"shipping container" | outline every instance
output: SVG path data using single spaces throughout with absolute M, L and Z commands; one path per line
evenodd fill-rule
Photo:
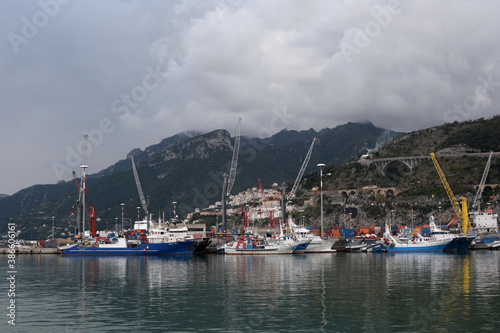
M 430 235 L 430 228 L 422 228 L 421 230 L 421 234 L 424 235 Z
M 355 237 L 355 230 L 353 229 L 341 229 L 340 232 L 341 236 L 347 238 Z

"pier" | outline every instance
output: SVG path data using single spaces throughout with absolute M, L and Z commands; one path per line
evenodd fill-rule
M 15 248 L 15 253 L 16 255 L 21 254 L 29 254 L 27 255 L 34 254 L 60 254 L 60 252 L 58 248 L 50 248 L 30 247 L 17 247 L 19 248 Z M 12 252 L 9 252 L 10 248 L 0 248 L 0 254 L 8 254 Z

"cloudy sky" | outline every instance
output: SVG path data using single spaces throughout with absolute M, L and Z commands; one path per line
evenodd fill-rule
M 83 134 L 89 133 L 88 173 L 94 173 L 125 157 L 132 148 L 143 148 L 184 130 L 210 130 L 224 128 L 234 135 L 238 117 L 242 117 L 242 134 L 267 137 L 283 129 L 331 128 L 349 121 L 372 121 L 376 126 L 401 131 L 411 131 L 454 121 L 490 117 L 499 113 L 500 89 L 499 2 L 458 0 L 359 1 L 301 0 L 194 0 L 190 1 L 128 0 L 119 1 L 47 0 L 32 1 L 4 0 L 0 3 L 0 56 L 1 142 L 0 193 L 12 194 L 25 187 L 71 179 L 71 172 L 80 166 Z

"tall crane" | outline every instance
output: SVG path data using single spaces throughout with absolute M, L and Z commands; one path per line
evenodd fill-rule
M 478 211 L 479 209 L 482 193 L 483 192 L 486 180 L 490 168 L 492 153 L 493 155 L 493 151 L 491 151 L 484 171 L 479 185 L 477 189 L 476 195 L 472 206 L 472 211 Z
M 144 195 L 140 181 L 137 171 L 133 156 L 131 156 L 132 165 L 134 177 L 135 179 L 136 185 L 141 203 L 143 209 L 145 213 L 148 220 L 149 222 L 150 211 L 149 213 L 149 208 Z
M 236 131 L 234 149 L 233 147 L 233 152 L 231 165 L 229 177 L 228 181 L 227 186 L 226 196 L 229 196 L 235 181 L 236 172 L 240 146 L 241 141 L 240 130 L 241 117 L 239 117 Z
M 223 176 L 222 201 L 222 221 L 224 232 L 226 232 L 226 218 L 227 220 L 226 211 L 226 203 L 229 196 L 235 180 L 239 153 L 240 144 L 241 140 L 240 135 L 240 129 L 241 117 L 239 117 L 236 132 L 235 139 L 235 143 L 233 149 L 233 154 L 231 164 L 230 172 L 229 177 L 225 172 Z
M 462 220 L 462 230 L 464 235 L 467 235 L 467 232 L 470 228 L 469 216 L 467 206 L 467 199 L 464 197 L 460 197 L 462 205 L 461 209 L 450 186 L 449 185 L 443 172 L 439 165 L 434 153 L 431 153 L 430 155 L 436 169 L 450 201 L 451 202 L 456 215 Z
M 287 201 L 288 200 L 295 196 L 295 193 L 299 185 L 306 168 L 309 162 L 312 152 L 314 144 L 316 140 L 316 138 L 314 138 L 309 149 L 307 154 L 304 160 L 301 168 L 296 179 L 291 191 L 290 192 L 287 197 Z

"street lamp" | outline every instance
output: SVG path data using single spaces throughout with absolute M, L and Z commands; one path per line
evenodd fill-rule
M 320 167 L 320 193 L 321 211 L 321 238 L 323 238 L 323 187 L 322 172 L 322 168 L 326 165 L 321 163 L 316 165 L 319 167 Z
M 52 239 L 54 239 L 54 232 L 55 234 L 54 225 L 54 221 L 55 217 L 53 215 L 52 218 Z
M 121 229 L 123 234 L 124 230 L 124 208 L 125 204 L 123 203 L 121 203 L 122 214 L 121 216 L 122 224 L 122 228 Z

